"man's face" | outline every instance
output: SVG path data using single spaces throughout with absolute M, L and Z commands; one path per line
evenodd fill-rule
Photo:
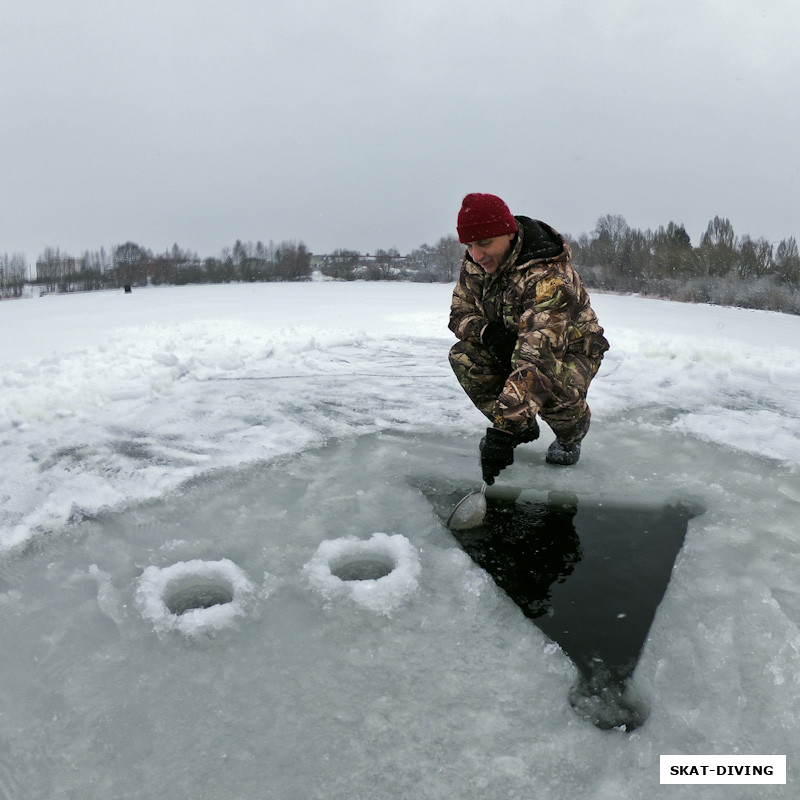
M 505 260 L 510 251 L 514 234 L 503 234 L 503 235 L 466 244 L 470 257 L 484 269 L 487 274 L 493 274 Z

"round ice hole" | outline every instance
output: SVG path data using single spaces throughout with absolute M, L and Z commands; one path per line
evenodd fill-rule
M 233 602 L 233 589 L 228 583 L 202 581 L 198 582 L 190 578 L 184 578 L 173 581 L 166 587 L 163 598 L 167 608 L 172 614 L 179 615 L 194 609 L 205 609 Z
M 331 574 L 343 581 L 353 581 L 378 580 L 390 574 L 394 568 L 394 564 L 382 559 L 368 558 L 358 558 L 338 564 L 333 564 L 330 568 Z
M 311 585 L 324 596 L 329 604 L 339 600 L 348 600 L 368 609 L 388 616 L 412 594 L 417 590 L 420 565 L 417 552 L 408 539 L 401 535 L 376 532 L 368 539 L 358 539 L 352 536 L 322 542 L 303 569 Z
M 232 626 L 237 618 L 249 613 L 255 599 L 255 587 L 239 567 L 227 559 L 216 561 L 195 561 L 179 562 L 163 568 L 152 566 L 145 569 L 141 576 L 136 594 L 136 602 L 145 618 L 152 622 L 157 633 L 176 630 L 190 636 L 211 633 Z

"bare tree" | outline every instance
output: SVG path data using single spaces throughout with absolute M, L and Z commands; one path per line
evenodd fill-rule
M 725 275 L 735 267 L 738 260 L 738 255 L 736 249 L 736 239 L 733 228 L 729 220 L 716 216 L 709 223 L 706 231 L 701 238 L 699 252 L 700 258 L 707 274 L 714 277 L 719 277 Z
M 112 258 L 119 285 L 129 288 L 133 285 L 147 285 L 147 270 L 148 264 L 152 258 L 152 253 L 139 245 L 130 241 L 117 246 L 113 249 Z
M 785 283 L 800 287 L 800 255 L 798 252 L 798 244 L 793 236 L 788 239 L 782 240 L 778 246 L 775 257 L 775 266 L 779 279 Z
M 24 286 L 27 270 L 27 263 L 22 253 L 14 253 L 10 257 L 6 254 L 0 255 L 0 297 L 21 297 Z
M 352 280 L 354 279 L 361 260 L 360 254 L 356 251 L 341 249 L 337 249 L 327 258 L 325 263 L 320 268 L 322 273 L 330 277 L 337 279 Z
M 464 253 L 464 247 L 457 238 L 451 235 L 451 236 L 442 237 L 436 244 L 435 249 L 438 280 L 444 282 L 455 281 L 458 277 L 460 266 Z
M 739 278 L 746 280 L 768 276 L 772 271 L 774 265 L 773 260 L 773 249 L 771 244 L 765 239 L 752 240 L 748 235 L 741 238 L 736 266 L 736 272 Z

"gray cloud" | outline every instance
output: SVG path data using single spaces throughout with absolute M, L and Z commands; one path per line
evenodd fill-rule
M 644 3 L 621 0 L 534 3 L 425 0 L 398 4 L 373 0 L 137 0 L 7 0 L 0 12 L 0 154 L 3 177 L 0 252 L 24 251 L 31 261 L 48 245 L 75 252 L 133 240 L 159 251 L 178 243 L 212 256 L 238 239 L 302 239 L 315 253 L 346 246 L 366 251 L 395 246 L 403 252 L 452 232 L 460 198 L 472 190 L 502 194 L 515 212 L 539 216 L 569 234 L 589 232 L 601 214 L 619 213 L 637 228 L 682 221 L 695 240 L 715 213 L 730 217 L 736 231 L 774 240 L 798 234 L 800 58 L 796 44 L 800 7 L 789 0 L 678 0 Z

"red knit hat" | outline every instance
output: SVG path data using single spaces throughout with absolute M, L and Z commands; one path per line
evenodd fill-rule
M 505 202 L 497 196 L 489 194 L 472 193 L 465 197 L 458 215 L 457 230 L 460 242 L 465 244 L 495 237 L 503 234 L 516 232 L 518 225 Z

